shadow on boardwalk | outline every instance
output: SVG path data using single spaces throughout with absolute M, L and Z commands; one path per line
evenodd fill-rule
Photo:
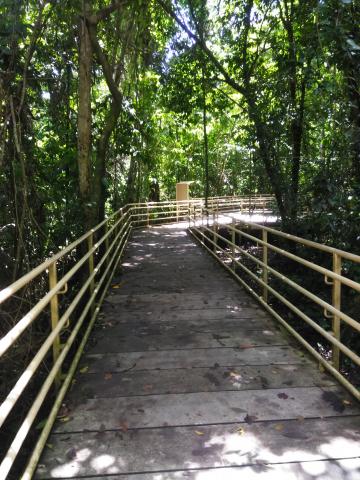
M 123 260 L 123 272 L 111 290 L 65 406 L 68 421 L 58 422 L 50 438 L 35 478 L 83 478 L 135 480 L 233 480 L 360 480 L 360 410 L 358 404 L 330 377 L 318 371 L 315 364 L 302 352 L 204 250 L 200 249 L 188 236 L 182 224 L 134 232 Z

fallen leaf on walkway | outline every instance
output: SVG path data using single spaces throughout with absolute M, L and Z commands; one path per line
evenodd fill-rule
M 240 343 L 239 348 L 243 349 L 247 349 L 252 348 L 255 346 L 251 344 L 241 344 Z
M 110 372 L 106 372 L 104 375 L 104 379 L 106 380 L 110 380 L 112 377 L 112 373 Z
M 87 372 L 89 368 L 88 366 L 85 366 L 78 371 L 83 374 Z
M 76 450 L 75 448 L 71 448 L 71 449 L 67 451 L 65 455 L 68 460 L 74 460 L 76 458 L 77 454 Z
M 351 401 L 347 400 L 343 400 L 343 404 L 348 406 L 352 404 Z
M 296 420 L 300 422 L 304 421 L 306 419 L 302 416 L 298 416 Z
M 283 399 L 287 399 L 289 398 L 287 394 L 282 392 L 283 393 L 279 393 L 278 396 L 277 394 L 278 398 Z
M 59 419 L 59 421 L 63 423 L 65 423 L 69 421 L 70 419 L 70 417 L 69 416 L 65 416 Z
M 66 404 L 63 404 L 59 410 L 56 418 L 59 419 L 63 418 L 68 416 L 70 411 Z
M 245 422 L 249 424 L 250 424 L 254 423 L 257 419 L 258 417 L 254 415 L 249 415 L 247 413 L 244 419 Z
M 123 421 L 119 422 L 119 424 L 120 429 L 124 432 L 127 432 L 129 428 L 129 426 L 127 422 L 125 421 Z
M 148 384 L 144 385 L 143 389 L 146 391 L 149 391 L 153 389 L 153 385 L 151 384 Z
M 242 435 L 246 432 L 245 431 L 243 427 L 240 427 L 238 428 L 233 432 L 238 434 L 240 435 Z
M 282 431 L 284 428 L 285 427 L 281 424 L 276 424 L 275 426 L 275 430 L 280 431 Z
M 195 431 L 196 435 L 201 436 L 205 435 L 204 434 L 204 432 L 199 431 Z
M 123 287 L 124 282 L 120 282 L 122 283 L 112 285 L 112 288 L 115 289 L 121 288 L 122 285 Z

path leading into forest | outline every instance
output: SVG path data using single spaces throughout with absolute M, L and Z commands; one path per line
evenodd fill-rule
M 135 231 L 129 243 L 123 261 L 123 273 L 110 291 L 72 388 L 39 465 L 36 478 L 84 478 L 134 480 L 296 480 L 360 480 L 360 408 L 337 382 L 320 371 L 312 361 L 203 249 L 188 236 L 184 224 Z

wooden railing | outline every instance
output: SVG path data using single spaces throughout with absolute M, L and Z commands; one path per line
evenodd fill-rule
M 38 349 L 25 369 L 13 383 L 0 406 L 0 428 L 5 426 L 11 415 L 17 412 L 16 408 L 24 397 L 30 395 L 33 400 L 29 409 L 21 418 L 18 430 L 13 439 L 9 439 L 5 456 L 0 466 L 0 480 L 7 478 L 24 443 L 39 418 L 39 412 L 47 401 L 47 416 L 34 449 L 21 478 L 24 480 L 32 477 L 48 436 L 76 370 L 78 363 L 120 259 L 130 233 L 133 228 L 172 222 L 188 220 L 189 208 L 197 212 L 204 207 L 204 199 L 194 199 L 181 202 L 171 201 L 152 203 L 129 204 L 115 213 L 56 254 L 6 288 L 0 291 L 0 307 L 6 311 L 7 302 L 13 302 L 21 313 L 15 324 L 0 340 L 0 356 L 7 362 L 11 362 L 11 352 L 16 350 L 20 337 L 27 335 L 36 323 L 48 324 L 48 332 L 41 341 Z M 220 211 L 228 209 L 253 208 L 267 209 L 273 200 L 270 196 L 259 197 L 255 200 L 244 197 L 211 197 L 208 204 Z M 23 299 L 29 288 L 38 293 L 30 299 L 34 304 L 31 308 L 25 309 Z M 29 395 L 29 385 L 34 379 L 40 377 L 38 388 L 34 395 L 33 386 Z M 45 362 L 45 373 L 44 378 L 38 374 Z
M 351 253 L 279 231 L 264 225 L 253 223 L 225 214 L 219 222 L 218 210 L 201 210 L 189 208 L 189 229 L 193 236 L 256 298 L 258 302 L 278 320 L 280 324 L 304 346 L 321 364 L 360 401 L 359 385 L 349 380 L 346 375 L 340 368 L 340 355 L 345 355 L 358 369 L 360 365 L 360 356 L 341 341 L 341 327 L 343 323 L 352 329 L 355 334 L 360 333 L 360 322 L 344 312 L 341 305 L 342 290 L 345 286 L 358 294 L 360 290 L 360 283 L 344 275 L 342 266 L 344 262 L 360 264 L 360 256 Z M 270 265 L 269 258 L 270 253 L 294 262 L 321 275 L 327 285 L 331 285 L 331 303 L 316 295 Z M 298 332 L 269 302 L 270 295 L 308 325 L 331 345 L 331 359 L 321 354 L 306 340 Z M 328 331 L 320 325 L 319 318 L 314 319 L 283 295 L 275 285 L 279 282 L 297 294 L 301 298 L 305 297 L 322 309 L 324 318 L 331 319 L 332 329 Z M 332 269 L 319 265 L 292 252 L 291 244 L 305 246 L 316 252 L 322 252 L 331 257 Z M 253 248 L 245 248 L 239 243 L 240 238 L 247 240 Z M 280 239 L 287 241 L 280 247 L 270 242 L 270 237 L 275 243 Z M 253 253 L 254 248 L 260 251 L 260 256 Z M 250 264 L 257 268 L 251 269 Z

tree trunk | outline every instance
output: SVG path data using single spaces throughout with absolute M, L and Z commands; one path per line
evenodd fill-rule
M 127 183 L 126 190 L 126 194 L 125 203 L 133 203 L 137 201 L 136 194 L 136 189 L 137 167 L 137 160 L 136 158 L 132 156 L 130 162 L 130 167 L 129 167 Z
M 80 47 L 79 50 L 79 72 L 78 95 L 79 100 L 78 113 L 78 161 L 79 183 L 80 199 L 83 213 L 84 229 L 86 231 L 90 229 L 94 223 L 94 209 L 92 203 L 91 172 L 91 83 L 92 57 L 92 47 L 87 24 L 85 18 L 90 13 L 91 7 L 91 0 L 83 0 L 83 6 L 82 17 L 80 21 L 79 32 Z
M 111 104 L 111 106 L 106 116 L 104 128 L 98 142 L 97 148 L 96 163 L 94 186 L 95 190 L 94 195 L 97 205 L 97 220 L 99 223 L 105 218 L 105 204 L 107 195 L 106 180 L 106 160 L 109 143 L 111 135 L 115 128 L 121 111 L 121 105 L 113 97 Z

